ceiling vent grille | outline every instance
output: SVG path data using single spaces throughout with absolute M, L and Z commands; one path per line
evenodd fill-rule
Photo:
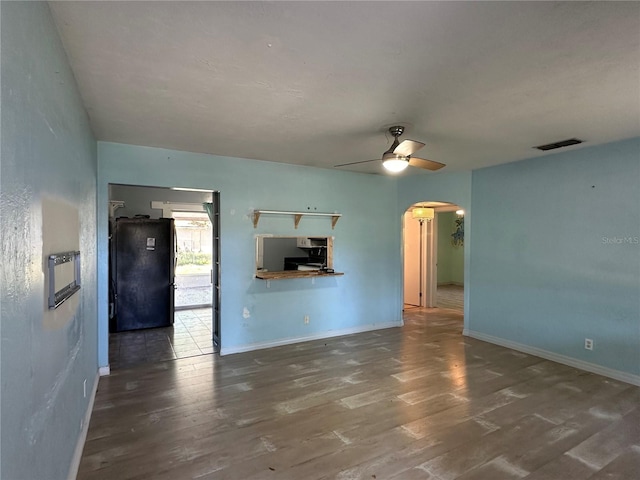
M 573 138 L 565 140 L 544 145 L 534 147 L 532 148 L 538 149 L 542 151 L 546 151 L 583 143 L 580 139 Z

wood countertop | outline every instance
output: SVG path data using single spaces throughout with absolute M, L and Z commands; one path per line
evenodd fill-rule
M 286 271 L 277 271 L 257 272 L 255 276 L 259 279 L 268 280 L 273 280 L 297 278 L 321 277 L 341 276 L 345 274 L 340 272 L 328 273 L 323 273 L 318 270 L 309 271 L 291 270 Z

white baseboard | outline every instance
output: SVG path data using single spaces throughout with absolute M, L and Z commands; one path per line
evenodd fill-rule
M 98 372 L 99 376 L 105 376 L 110 375 L 110 366 L 109 365 L 100 367 Z
M 82 455 L 83 450 L 87 435 L 97 390 L 100 374 L 97 372 L 85 414 L 81 431 L 77 441 L 68 476 L 68 480 L 74 480 L 76 479 Z
M 337 330 L 322 332 L 308 336 L 280 339 L 273 341 L 260 342 L 227 348 L 223 347 L 221 349 L 220 356 L 246 352 L 263 349 L 309 341 L 359 333 L 370 331 L 403 326 L 403 321 L 397 322 L 392 322 L 372 324 Z
M 522 352 L 593 373 L 614 379 L 634 385 L 640 386 L 640 376 L 612 369 L 559 354 L 538 348 L 485 334 L 469 330 L 465 328 L 463 331 L 463 335 Z

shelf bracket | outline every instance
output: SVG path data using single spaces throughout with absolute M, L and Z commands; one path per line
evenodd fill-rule
M 280 215 L 294 215 L 294 225 L 297 230 L 299 223 L 303 216 L 318 216 L 331 217 L 331 221 L 332 229 L 334 229 L 338 219 L 343 215 L 339 213 L 330 213 L 314 212 L 284 211 L 262 210 L 253 210 L 253 222 L 254 228 L 257 228 L 261 214 Z

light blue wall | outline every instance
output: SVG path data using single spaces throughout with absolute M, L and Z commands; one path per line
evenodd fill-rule
M 0 234 L 2 257 L 0 295 L 2 428 L 1 433 L 1 479 L 63 479 L 67 477 L 89 399 L 83 396 L 83 382 L 86 378 L 89 395 L 97 374 L 95 191 L 96 187 L 96 146 L 63 49 L 46 3 L 26 2 L 1 2 L 1 53 L 2 111 Z M 82 289 L 58 310 L 50 313 L 45 304 L 46 295 L 44 262 L 47 246 L 58 245 L 63 237 L 69 239 L 69 248 L 79 248 L 82 255 Z M 79 226 L 79 231 L 70 232 L 57 229 L 51 215 L 65 214 L 56 220 Z
M 107 203 L 109 183 L 162 186 L 177 186 L 220 190 L 221 214 L 222 293 L 221 326 L 223 352 L 237 350 L 256 344 L 330 333 L 335 330 L 356 329 L 401 322 L 400 272 L 397 252 L 400 252 L 399 219 L 396 215 L 396 182 L 392 178 L 259 161 L 98 142 L 98 219 L 100 351 L 100 365 L 107 365 Z M 334 236 L 334 268 L 346 274 L 341 277 L 283 280 L 267 282 L 255 279 L 255 235 L 263 233 L 304 236 Z M 328 217 L 304 217 L 296 231 L 292 217 L 262 217 L 256 230 L 253 226 L 251 212 L 255 209 L 304 210 L 309 207 L 320 212 L 338 212 L 344 214 L 333 231 Z M 304 325 L 304 315 L 310 315 L 310 324 Z
M 473 172 L 472 190 L 473 216 L 473 242 L 471 248 L 471 309 L 468 328 L 473 331 L 519 343 L 633 375 L 640 374 L 640 191 L 640 138 L 611 144 L 561 153 Z M 594 339 L 594 351 L 584 350 L 584 337 Z
M 415 203 L 429 201 L 437 201 L 453 203 L 465 210 L 464 273 L 464 278 L 469 279 L 470 258 L 469 251 L 471 243 L 471 221 L 472 217 L 471 198 L 471 172 L 447 173 L 438 173 L 418 175 L 403 177 L 398 180 L 398 207 L 395 214 L 397 223 L 396 230 L 401 231 L 401 217 L 408 208 Z M 468 284 L 465 279 L 464 302 L 464 319 L 466 328 L 470 305 L 469 292 L 473 286 Z M 396 254 L 396 263 L 401 266 L 402 253 L 400 249 Z M 402 286 L 397 294 L 402 299 Z

